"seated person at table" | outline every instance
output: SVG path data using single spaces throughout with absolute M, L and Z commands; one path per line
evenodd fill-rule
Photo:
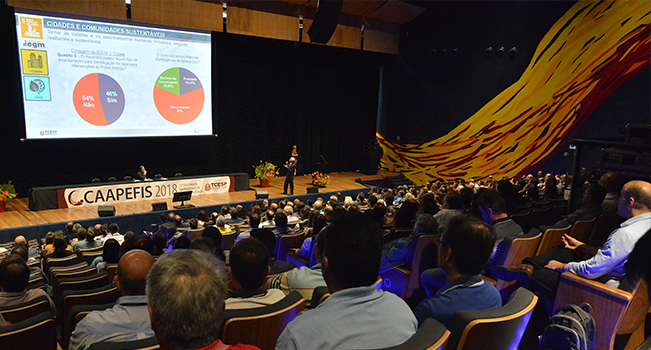
M 53 302 L 46 292 L 41 289 L 34 289 L 26 290 L 30 275 L 30 270 L 23 258 L 16 254 L 10 254 L 4 258 L 0 264 L 0 307 L 10 306 L 20 304 L 34 299 L 41 296 L 47 296 L 52 312 L 56 314 L 56 309 Z
M 228 292 L 232 296 L 225 301 L 226 309 L 247 309 L 268 306 L 281 300 L 286 296 L 283 292 L 277 289 L 272 289 L 266 290 L 263 288 L 268 274 L 270 270 L 268 263 L 269 259 L 269 253 L 266 247 L 259 240 L 252 238 L 248 238 L 236 243 L 230 251 L 230 263 L 229 274 L 235 289 Z
M 459 215 L 450 220 L 446 229 L 437 242 L 438 250 L 437 256 L 439 269 L 430 269 L 423 272 L 421 279 L 425 288 L 431 290 L 441 286 L 433 297 L 423 301 L 415 308 L 415 314 L 420 326 L 428 318 L 433 318 L 449 328 L 454 314 L 458 311 L 472 309 L 490 309 L 502 307 L 501 297 L 496 288 L 490 283 L 486 283 L 481 277 L 481 271 L 491 255 L 496 237 L 495 230 L 491 226 L 484 222 L 467 215 Z
M 325 237 L 323 266 L 323 274 L 331 296 L 316 308 L 300 313 L 293 321 L 288 324 L 278 339 L 276 346 L 276 350 L 307 349 L 323 350 L 334 349 L 367 349 L 386 348 L 403 343 L 417 331 L 417 321 L 407 304 L 395 295 L 378 289 L 377 283 L 383 242 L 382 228 L 359 212 L 351 212 L 343 215 L 334 221 L 328 229 Z
M 70 338 L 69 350 L 79 350 L 88 349 L 94 342 L 116 342 L 131 341 L 153 337 L 154 333 L 152 329 L 149 315 L 145 290 L 147 274 L 155 262 L 149 253 L 142 250 L 130 250 L 119 261 L 117 273 L 113 280 L 121 296 L 113 307 L 102 311 L 93 311 L 77 324 Z

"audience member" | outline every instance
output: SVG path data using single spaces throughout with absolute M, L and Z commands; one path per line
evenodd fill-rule
M 378 289 L 377 282 L 382 249 L 382 231 L 381 227 L 359 213 L 355 212 L 345 215 L 332 223 L 327 232 L 322 266 L 323 275 L 331 294 L 318 308 L 301 313 L 293 321 L 289 323 L 279 338 L 276 346 L 276 350 L 297 349 L 336 349 L 387 348 L 402 343 L 411 337 L 417 330 L 417 322 L 412 312 L 405 302 L 393 294 Z
M 277 239 L 271 230 L 267 229 L 257 229 L 251 231 L 251 238 L 255 238 L 265 245 L 267 249 L 269 254 L 269 258 L 268 262 L 270 269 L 269 274 L 273 274 L 273 275 L 291 270 L 291 269 L 295 268 L 295 264 L 291 263 L 287 265 L 284 261 L 280 261 L 275 258 L 274 253 L 276 246 Z
M 306 305 L 309 306 L 314 289 L 320 286 L 327 286 L 322 274 L 322 267 L 323 253 L 319 246 L 325 246 L 326 229 L 314 237 L 317 241 L 313 247 L 316 259 L 316 263 L 313 267 L 303 266 L 297 269 L 293 269 L 275 277 L 269 283 L 269 287 L 280 289 L 286 295 L 295 290 L 299 292 L 306 301 Z
M 486 223 L 467 215 L 461 215 L 451 219 L 437 242 L 438 249 L 437 256 L 439 269 L 426 270 L 421 276 L 422 285 L 431 292 L 436 289 L 436 294 L 420 303 L 414 312 L 420 326 L 428 318 L 433 318 L 450 328 L 453 316 L 458 310 L 498 308 L 502 306 L 500 292 L 490 283 L 485 283 L 481 276 L 481 271 L 491 255 L 496 237 L 495 229 Z M 439 281 L 444 278 L 443 286 Z
M 26 246 L 28 249 L 28 255 L 29 259 L 29 260 L 33 260 L 40 255 L 39 254 L 38 252 L 35 248 L 31 247 L 30 246 L 29 242 L 26 240 L 24 236 L 20 235 L 16 237 L 15 238 L 13 244 L 14 247 L 18 245 L 18 244 L 22 244 Z M 24 259 L 27 261 L 28 259 Z
M 93 311 L 77 324 L 70 338 L 69 350 L 84 350 L 89 348 L 91 344 L 98 342 L 118 342 L 131 341 L 153 337 L 154 333 L 152 329 L 147 304 L 147 299 L 145 291 L 147 275 L 154 263 L 153 257 L 147 252 L 140 250 L 131 250 L 122 257 L 118 265 L 117 275 L 114 277 L 113 281 L 121 295 L 115 306 L 103 311 Z
M 267 306 L 276 303 L 284 298 L 284 293 L 277 289 L 271 289 L 265 290 L 263 287 L 270 269 L 268 262 L 269 260 L 269 253 L 265 245 L 256 239 L 252 238 L 248 238 L 236 243 L 231 249 L 229 257 L 230 263 L 229 274 L 235 289 L 228 292 L 232 296 L 225 301 L 226 309 L 247 309 Z
M 231 346 L 222 343 L 219 338 L 225 315 L 225 300 L 227 296 L 227 275 L 223 262 L 208 254 L 195 250 L 176 250 L 165 254 L 154 264 L 147 278 L 147 296 L 151 319 L 151 326 L 162 350 L 257 350 L 255 346 L 241 345 Z
M 617 174 L 613 173 L 604 173 L 598 183 L 606 189 L 606 194 L 601 205 L 601 207 L 604 213 L 612 214 L 618 212 L 618 203 L 619 193 L 621 189 L 621 183 Z
M 87 249 L 96 248 L 100 246 L 101 246 L 101 242 L 94 239 L 95 238 L 95 234 L 96 232 L 94 227 L 90 227 L 85 233 L 85 239 L 80 239 L 76 244 L 74 247 L 74 251 L 76 252 L 83 249 Z
M 444 198 L 443 207 L 439 212 L 434 215 L 434 218 L 438 221 L 439 231 L 444 230 L 448 222 L 452 217 L 463 214 L 463 206 L 462 197 L 458 193 L 454 192 L 447 193 Z
M 94 259 L 90 266 L 97 268 L 99 274 L 100 273 L 106 271 L 107 265 L 112 264 L 117 264 L 120 258 L 119 256 L 120 244 L 114 239 L 110 237 L 104 244 L 102 255 Z
M 275 228 L 272 233 L 278 237 L 280 236 L 293 234 L 295 233 L 294 229 L 288 226 L 288 219 L 286 215 L 282 212 L 277 212 L 274 217 Z
M 394 268 L 402 266 L 406 264 L 409 257 L 413 256 L 414 251 L 415 251 L 418 238 L 422 235 L 427 235 L 436 234 L 438 230 L 438 222 L 430 215 L 426 214 L 422 214 L 417 217 L 417 220 L 412 232 L 408 237 L 400 238 L 387 243 L 384 245 L 382 253 L 382 263 L 379 272 L 382 273 Z
M 506 211 L 506 206 L 501 194 L 498 192 L 489 190 L 485 190 L 477 199 L 478 208 L 484 221 L 493 226 L 496 233 L 496 240 L 490 258 L 492 259 L 496 254 L 499 244 L 505 239 L 512 239 L 524 235 L 523 229 L 511 219 Z
M 50 297 L 46 292 L 41 289 L 34 289 L 26 290 L 27 285 L 30 277 L 30 270 L 23 258 L 15 254 L 10 254 L 3 259 L 0 263 L 0 307 L 11 306 L 27 302 L 41 296 L 46 296 L 50 304 L 51 311 L 56 315 L 56 309 L 55 305 Z

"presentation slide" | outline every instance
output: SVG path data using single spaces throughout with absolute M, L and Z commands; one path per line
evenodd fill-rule
M 27 139 L 128 137 L 212 135 L 211 86 L 211 36 L 208 32 L 185 31 L 93 19 L 67 17 L 16 9 L 15 14 Z

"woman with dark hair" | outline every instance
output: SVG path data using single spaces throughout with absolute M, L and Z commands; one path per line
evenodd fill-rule
M 119 255 L 120 245 L 118 241 L 110 237 L 104 244 L 102 256 L 95 258 L 91 264 L 91 267 L 96 267 L 99 273 L 106 271 L 106 266 L 109 264 L 117 264 L 119 261 Z
M 210 218 L 205 211 L 201 210 L 197 215 L 197 220 L 198 226 L 203 227 L 205 224 L 206 223 L 210 221 Z

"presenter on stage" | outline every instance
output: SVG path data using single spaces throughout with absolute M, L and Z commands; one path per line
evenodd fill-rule
M 296 170 L 296 159 L 293 157 L 291 157 L 288 162 L 286 162 L 284 166 L 287 168 L 287 172 L 286 177 L 284 184 L 284 190 L 282 194 L 288 194 L 287 190 L 288 184 L 290 187 L 290 191 L 289 195 L 293 195 L 294 189 L 294 178 Z
M 144 181 L 148 180 L 147 176 L 147 172 L 145 166 L 143 165 L 142 164 L 139 168 L 139 170 L 136 175 L 136 178 L 142 181 Z

